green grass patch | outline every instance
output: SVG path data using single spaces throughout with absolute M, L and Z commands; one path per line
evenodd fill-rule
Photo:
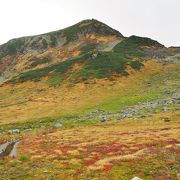
M 64 76 L 60 74 L 54 73 L 56 74 L 51 75 L 49 79 L 48 78 L 48 83 L 49 87 L 55 87 L 61 84 L 61 82 L 62 84 L 64 80 Z
M 130 62 L 130 66 L 134 69 L 140 70 L 144 65 L 139 61 L 135 60 L 137 61 L 134 61 Z
M 153 90 L 149 93 L 143 92 L 138 89 L 135 91 L 129 91 L 128 93 L 124 93 L 124 94 L 118 97 L 118 96 L 109 100 L 108 100 L 100 105 L 98 105 L 98 108 L 103 109 L 106 111 L 115 112 L 122 109 L 136 105 L 140 103 L 142 103 L 148 101 L 152 101 L 158 99 L 160 99 L 164 96 L 161 93 L 155 90 L 153 92 Z
M 97 79 L 104 78 L 111 78 L 113 73 L 121 74 L 124 75 L 128 75 L 126 71 L 125 71 L 127 63 L 130 60 L 121 56 L 117 53 L 111 52 L 113 53 L 109 53 L 101 52 L 95 59 L 91 58 L 88 60 L 86 60 L 84 65 L 83 68 L 73 74 L 73 80 L 81 79 L 83 80 L 87 80 L 91 78 L 99 78 Z
M 19 160 L 25 162 L 25 161 L 29 161 L 30 159 L 28 156 L 24 155 L 23 155 L 19 157 Z
M 51 65 L 44 68 L 29 71 L 19 75 L 19 76 L 12 79 L 11 82 L 16 82 L 18 81 L 23 82 L 29 80 L 40 80 L 42 77 L 47 76 L 49 77 L 48 84 L 50 84 L 50 86 L 55 86 L 59 84 L 63 83 L 67 76 L 71 75 L 70 81 L 72 82 L 83 81 L 94 78 L 99 78 L 97 79 L 105 78 L 112 79 L 114 73 L 115 74 L 119 74 L 125 76 L 129 74 L 126 72 L 126 68 L 129 63 L 131 67 L 136 69 L 140 69 L 143 65 L 140 61 L 143 61 L 140 59 L 141 60 L 132 61 L 132 58 L 129 56 L 127 56 L 118 52 L 99 52 L 97 56 L 98 57 L 93 57 L 93 51 L 84 54 L 76 58 L 71 59 L 61 62 L 58 64 Z M 76 63 L 84 64 L 82 65 L 84 66 L 80 69 L 75 71 L 70 74 L 67 72 L 70 72 L 72 68 Z M 33 63 L 32 65 L 35 66 L 44 63 L 49 62 L 49 59 L 44 58 Z
M 90 43 L 88 44 L 87 44 L 80 49 L 82 53 L 85 53 L 96 50 L 97 48 L 97 44 L 95 43 Z
M 114 51 L 117 52 L 118 52 L 125 56 L 136 57 L 144 57 L 145 55 L 143 51 L 143 48 L 148 46 L 149 47 L 164 47 L 161 44 L 156 41 L 152 40 L 148 38 L 140 37 L 136 36 L 132 36 L 124 40 L 117 45 L 115 46 Z
M 35 67 L 42 64 L 49 63 L 50 62 L 50 58 L 46 57 L 45 57 L 41 59 L 35 59 L 33 63 L 32 62 L 31 67 Z

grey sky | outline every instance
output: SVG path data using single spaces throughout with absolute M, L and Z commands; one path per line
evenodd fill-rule
M 101 21 L 120 31 L 123 35 L 128 36 L 133 35 L 146 36 L 157 40 L 167 46 L 180 46 L 180 0 L 0 0 L 0 21 L 1 25 L 0 30 L 0 44 L 4 43 L 10 39 L 25 36 L 39 34 L 55 30 L 61 29 L 76 23 L 84 19 L 89 19 L 93 18 Z

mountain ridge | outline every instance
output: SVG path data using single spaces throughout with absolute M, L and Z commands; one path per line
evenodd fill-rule
M 67 79 L 75 79 L 87 80 L 91 78 L 112 78 L 112 74 L 127 75 L 126 68 L 128 64 L 133 68 L 140 69 L 143 65 L 143 59 L 152 58 L 164 58 L 173 54 L 172 48 L 168 48 L 156 41 L 145 37 L 140 37 L 133 35 L 129 37 L 124 37 L 120 32 L 97 20 L 93 19 L 88 19 L 61 30 L 55 31 L 34 36 L 29 36 L 10 40 L 6 43 L 0 46 L 0 84 L 12 80 L 9 82 L 17 82 L 18 78 L 21 79 L 21 77 L 30 76 L 35 73 L 40 78 L 44 76 L 51 76 L 51 71 L 58 71 L 58 74 L 54 75 L 59 78 L 59 83 Z M 66 75 L 69 70 L 78 64 L 78 62 L 83 66 L 71 74 L 71 78 Z M 73 65 L 69 62 L 63 62 L 72 59 L 75 58 L 77 62 L 74 61 Z M 98 64 L 101 61 L 106 64 L 105 66 Z M 66 71 L 58 68 L 62 68 L 67 65 Z M 89 59 L 94 59 L 94 64 L 88 60 Z M 34 80 L 34 78 L 28 77 L 27 80 Z M 86 62 L 81 58 L 86 58 Z M 53 65 L 55 69 L 51 68 Z M 178 52 L 178 48 L 175 48 Z M 62 76 L 62 70 L 64 74 Z
M 35 40 L 42 37 L 42 38 L 46 36 L 50 36 L 50 37 L 54 35 L 63 36 L 65 36 L 68 40 L 69 33 L 71 33 L 70 36 L 72 36 L 72 38 L 75 33 L 81 33 L 81 30 L 85 32 L 82 33 L 89 34 L 87 33 L 92 33 L 92 31 L 96 33 L 108 35 L 108 34 L 112 35 L 116 35 L 123 38 L 123 35 L 118 31 L 99 21 L 94 19 L 90 20 L 91 19 L 87 19 L 68 27 L 55 31 L 45 33 L 37 35 L 32 36 L 28 36 L 16 38 L 9 40 L 8 42 L 1 45 L 0 46 L 0 52 L 2 48 L 3 50 L 3 46 L 5 46 L 12 43 L 12 45 L 15 41 L 19 41 L 23 43 L 25 41 L 29 41 L 25 39 L 35 39 Z M 79 30 L 76 28 L 80 27 L 79 32 L 75 32 L 73 32 L 73 28 L 75 31 Z M 103 31 L 103 26 L 104 28 L 105 31 Z M 54 40 L 52 39 L 51 39 L 52 41 Z M 69 32 L 70 30 L 71 32 Z M 13 51 L 12 53 L 14 53 Z
M 179 147 L 180 113 L 179 109 L 180 99 L 180 48 L 168 48 L 156 41 L 149 38 L 135 36 L 125 37 L 115 30 L 95 20 L 87 20 L 65 29 L 64 34 L 57 35 L 53 34 L 26 39 L 24 45 L 13 39 L 14 45 L 7 45 L 3 50 L 4 56 L 0 58 L 0 179 L 75 179 L 110 179 L 114 180 L 125 179 L 177 179 L 179 167 Z

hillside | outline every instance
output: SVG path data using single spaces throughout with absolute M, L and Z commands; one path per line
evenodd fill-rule
M 65 29 L 35 36 L 14 39 L 0 46 L 0 179 L 35 179 L 39 180 L 48 179 L 94 179 L 129 180 L 136 176 L 145 180 L 164 180 L 169 179 L 178 180 L 180 152 L 179 132 L 180 128 L 179 123 L 180 111 L 179 107 L 180 99 L 180 47 L 166 47 L 155 40 L 145 37 L 134 36 L 125 37 L 118 31 L 99 21 L 93 20 L 85 20 Z
M 67 80 L 70 82 L 85 80 L 92 78 L 112 78 L 112 74 L 127 75 L 126 68 L 129 66 L 135 69 L 140 69 L 143 65 L 142 63 L 143 59 L 150 57 L 154 58 L 164 58 L 175 53 L 171 50 L 165 47 L 156 41 L 146 38 L 134 36 L 128 38 L 124 38 L 122 34 L 106 25 L 96 20 L 86 20 L 65 29 L 37 36 L 27 37 L 11 40 L 5 44 L 0 46 L 0 61 L 1 67 L 0 72 L 1 74 L 0 79 L 0 83 L 8 81 L 14 82 L 30 80 L 39 80 L 44 77 L 48 78 L 50 86 L 58 85 Z
M 9 79 L 14 76 L 19 74 L 33 69 L 37 69 L 59 63 L 63 61 L 71 58 L 76 57 L 83 53 L 96 49 L 102 49 L 108 47 L 109 43 L 113 42 L 116 40 L 120 40 L 124 38 L 119 32 L 100 22 L 96 20 L 86 20 L 65 29 L 41 35 L 29 37 L 25 37 L 11 40 L 5 44 L 0 46 L 0 53 L 1 61 L 0 59 L 1 67 L 0 72 L 3 80 Z

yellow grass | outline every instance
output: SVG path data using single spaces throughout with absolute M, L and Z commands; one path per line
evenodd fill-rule
M 27 82 L 13 85 L 8 84 L 0 87 L 0 124 L 12 122 L 28 121 L 44 117 L 57 116 L 67 114 L 72 114 L 82 112 L 87 109 L 97 105 L 117 96 L 123 96 L 124 92 L 136 89 L 146 80 L 154 74 L 160 73 L 159 74 L 163 73 L 168 70 L 178 68 L 174 65 L 169 65 L 162 67 L 162 65 L 155 62 L 151 60 L 145 62 L 145 66 L 143 70 L 139 71 L 129 70 L 130 75 L 127 77 L 117 77 L 116 81 L 102 80 L 94 80 L 97 82 L 88 84 L 80 83 L 72 87 L 66 84 L 56 88 L 49 88 L 44 79 L 39 82 Z

